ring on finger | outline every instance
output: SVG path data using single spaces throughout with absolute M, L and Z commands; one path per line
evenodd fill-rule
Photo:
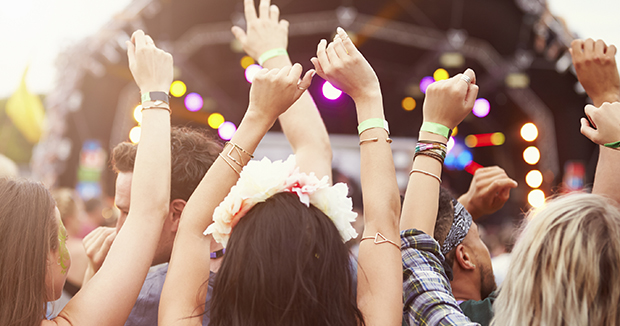
M 468 85 L 470 84 L 472 80 L 469 76 L 465 75 L 463 75 L 459 78 L 462 80 L 468 84 Z

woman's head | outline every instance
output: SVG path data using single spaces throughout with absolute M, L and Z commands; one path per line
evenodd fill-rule
M 0 325 L 33 325 L 40 322 L 45 313 L 45 302 L 55 300 L 60 297 L 70 260 L 62 242 L 66 237 L 66 232 L 62 226 L 59 213 L 49 192 L 42 184 L 29 181 L 6 179 L 0 179 L 0 249 L 0 269 L 2 273 L 0 280 L 0 297 L 5 298 L 0 305 Z
M 529 214 L 529 220 L 513 250 L 511 267 L 504 282 L 501 287 L 499 296 L 494 305 L 495 311 L 494 325 L 617 325 L 620 321 L 620 311 L 616 308 L 620 299 L 620 280 L 617 276 L 620 271 L 620 212 L 607 200 L 600 196 L 588 194 L 571 194 L 549 201 L 544 207 Z
M 306 207 L 295 193 L 279 193 L 253 207 L 235 227 L 228 243 L 226 255 L 216 279 L 210 313 L 211 325 L 358 325 L 362 315 L 356 307 L 353 289 L 351 260 L 348 252 L 336 227 L 328 217 L 314 206 Z

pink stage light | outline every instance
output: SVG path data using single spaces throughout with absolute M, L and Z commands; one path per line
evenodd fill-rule
M 490 105 L 489 101 L 483 98 L 480 98 L 476 100 L 472 111 L 474 115 L 480 118 L 484 118 L 485 117 L 489 114 L 490 110 Z
M 342 94 L 343 92 L 335 87 L 330 83 L 326 81 L 323 85 L 322 90 L 324 97 L 325 97 L 330 100 L 335 100 L 339 98 Z
M 235 133 L 237 129 L 234 123 L 227 121 L 226 121 L 219 126 L 218 131 L 219 136 L 224 140 L 230 140 L 233 136 Z
M 188 110 L 194 112 L 199 111 L 203 106 L 203 99 L 199 94 L 195 93 L 189 93 L 185 98 L 184 102 L 187 109 Z
M 254 77 L 257 72 L 263 69 L 264 68 L 257 64 L 250 64 L 245 70 L 245 77 L 248 82 L 251 83 Z
M 435 80 L 434 78 L 430 76 L 426 76 L 425 78 L 424 76 L 420 82 L 419 88 L 420 86 L 420 91 L 425 94 L 427 89 L 431 84 L 435 82 Z

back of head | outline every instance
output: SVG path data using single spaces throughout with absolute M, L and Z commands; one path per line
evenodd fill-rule
M 38 325 L 45 314 L 45 303 L 47 298 L 45 278 L 48 254 L 58 247 L 58 226 L 54 214 L 54 201 L 49 192 L 42 184 L 29 181 L 21 181 L 1 178 L 0 183 L 0 251 L 0 270 L 2 274 L 0 280 L 0 325 L 10 326 L 23 325 Z
M 312 325 L 358 325 L 363 320 L 353 295 L 352 266 L 348 251 L 335 225 L 327 216 L 314 206 L 307 207 L 301 203 L 297 195 L 290 193 L 279 193 L 256 205 L 241 219 L 232 232 L 222 266 L 217 276 L 210 308 L 211 325 L 222 326 Z
M 171 164 L 172 168 L 171 177 L 171 201 L 175 199 L 182 199 L 187 201 L 223 148 L 216 140 L 198 129 L 186 127 L 173 127 L 171 131 Z M 112 164 L 116 172 L 133 172 L 137 150 L 137 145 L 129 143 L 122 143 L 113 148 L 112 159 Z
M 620 299 L 620 279 L 616 276 L 620 270 L 620 212 L 605 198 L 590 194 L 570 194 L 547 202 L 545 206 L 529 214 L 529 222 L 523 231 L 512 252 L 512 263 L 494 306 L 496 317 L 493 325 L 617 325 L 620 321 L 620 311 L 616 308 Z
M 454 207 L 452 203 L 453 196 L 451 194 L 447 189 L 441 187 L 440 190 L 438 211 L 437 218 L 434 231 L 434 237 L 437 242 L 442 245 L 448 234 L 451 228 L 454 221 Z

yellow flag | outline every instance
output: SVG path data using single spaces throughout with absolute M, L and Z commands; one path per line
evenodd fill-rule
M 43 130 L 43 123 L 45 114 L 43 105 L 39 97 L 39 96 L 28 91 L 26 83 L 26 76 L 29 68 L 25 69 L 20 85 L 16 92 L 9 98 L 6 104 L 6 112 L 14 124 L 31 144 L 39 141 Z

